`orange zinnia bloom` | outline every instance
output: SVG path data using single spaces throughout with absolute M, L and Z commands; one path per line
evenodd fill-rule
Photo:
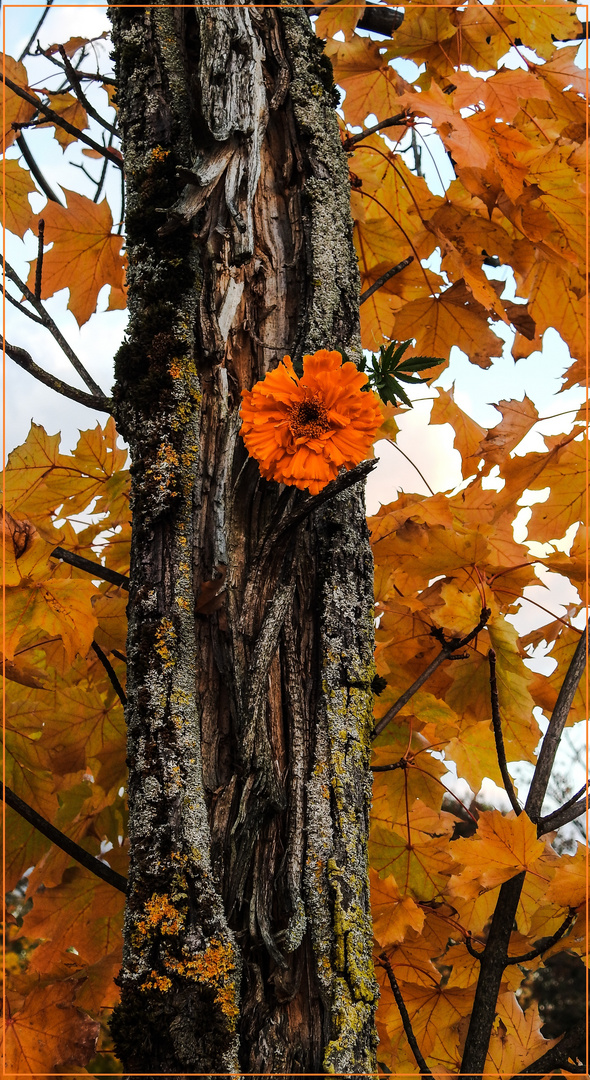
M 263 477 L 317 493 L 336 477 L 341 467 L 352 468 L 367 457 L 376 432 L 382 421 L 378 399 L 372 391 L 362 392 L 361 388 L 368 380 L 352 362 L 342 363 L 341 353 L 321 350 L 303 356 L 303 377 L 297 377 L 289 355 L 250 390 L 242 390 L 243 402 L 240 414 L 243 420 L 241 434 L 249 454 L 257 460 Z

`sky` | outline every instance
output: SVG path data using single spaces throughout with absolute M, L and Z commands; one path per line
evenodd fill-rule
M 569 351 L 554 330 L 545 332 L 542 351 L 515 363 L 510 355 L 511 332 L 501 324 L 493 329 L 507 340 L 504 355 L 485 371 L 471 364 L 457 348 L 452 351 L 450 365 L 430 387 L 423 385 L 416 395 L 416 406 L 399 420 L 398 448 L 383 442 L 376 445 L 379 463 L 367 482 L 367 511 L 374 514 L 380 505 L 395 500 L 399 491 L 427 493 L 420 472 L 434 492 L 453 489 L 461 482 L 460 459 L 452 444 L 453 435 L 449 425 L 427 427 L 436 385 L 454 389 L 456 402 L 484 427 L 492 426 L 502 418 L 492 404 L 502 399 L 522 399 L 526 392 L 543 418 L 578 406 L 584 398 L 579 389 L 560 393 L 560 374 L 569 366 Z M 7 453 L 25 439 L 32 419 L 52 434 L 61 431 L 63 450 L 72 450 L 80 432 L 108 418 L 62 398 L 7 361 L 4 434 Z M 80 329 L 67 307 L 68 290 L 64 290 L 47 302 L 47 308 L 83 362 L 104 391 L 110 393 L 113 377 L 112 359 L 125 331 L 126 313 L 105 311 L 109 293 L 106 286 L 99 296 L 98 312 Z M 77 387 L 83 385 L 47 331 L 20 316 L 7 304 L 6 339 L 28 350 L 36 362 Z M 90 4 L 55 4 L 39 34 L 42 48 L 75 35 L 94 37 L 109 27 L 106 8 Z M 49 129 L 35 134 L 30 141 L 51 185 L 70 187 L 92 197 L 94 188 L 75 165 L 75 161 L 87 163 L 76 144 L 62 152 Z M 18 58 L 33 30 L 43 7 L 15 7 L 5 4 L 6 52 Z M 29 260 L 36 256 L 37 239 L 29 232 L 23 241 L 7 236 L 7 256 L 19 274 L 26 278 Z M 542 435 L 567 430 L 567 416 L 540 422 L 519 447 L 519 452 L 543 448 Z M 555 574 L 544 578 L 551 591 L 542 588 L 544 604 L 561 615 L 572 596 Z M 451 180 L 448 161 L 436 135 L 420 126 L 445 185 Z M 49 75 L 47 61 L 26 61 L 32 84 L 56 89 L 56 76 Z M 510 268 L 486 269 L 490 277 L 506 279 L 509 285 L 505 297 L 514 299 L 514 281 Z M 521 632 L 539 623 L 530 604 L 515 620 Z M 423 154 L 427 181 L 435 192 L 443 190 L 434 169 L 428 167 L 429 154 Z M 115 186 L 108 192 L 115 217 L 121 211 L 118 191 Z M 93 102 L 107 116 L 104 92 L 97 90 Z M 396 62 L 406 76 L 418 71 L 412 61 Z M 43 195 L 32 196 L 33 209 L 38 212 L 45 203 Z M 105 60 L 108 47 L 101 41 L 96 46 Z M 520 60 L 507 56 L 504 66 L 516 66 Z M 524 538 L 523 514 L 516 539 Z M 7 156 L 19 157 L 18 149 L 12 147 Z M 367 125 L 377 120 L 368 116 Z

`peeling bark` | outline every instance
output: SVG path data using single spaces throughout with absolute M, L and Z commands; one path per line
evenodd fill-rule
M 262 479 L 239 438 L 241 394 L 289 352 L 298 366 L 304 352 L 341 346 L 358 358 L 358 274 L 352 242 L 347 163 L 339 142 L 331 71 L 302 8 L 117 8 L 111 10 L 127 177 L 130 327 L 116 362 L 116 422 L 132 448 L 133 537 L 130 577 L 127 704 L 131 862 L 120 1003 L 111 1027 L 126 1072 L 357 1072 L 374 1070 L 376 986 L 372 967 L 367 862 L 373 662 L 372 563 L 360 484 L 340 494 L 288 530 L 280 526 L 306 496 Z

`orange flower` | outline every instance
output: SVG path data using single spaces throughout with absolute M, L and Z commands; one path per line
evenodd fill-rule
M 336 477 L 341 467 L 352 468 L 367 457 L 376 432 L 382 421 L 378 399 L 372 391 L 362 393 L 361 388 L 367 381 L 367 376 L 359 371 L 352 362 L 342 363 L 341 353 L 321 350 L 303 357 L 303 376 L 298 379 L 289 356 L 250 390 L 242 390 L 243 402 L 240 414 L 243 420 L 241 434 L 249 454 L 257 460 L 263 477 L 317 493 Z

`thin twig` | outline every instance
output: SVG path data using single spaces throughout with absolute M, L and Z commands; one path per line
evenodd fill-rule
M 445 644 L 441 652 L 431 662 L 425 670 L 391 707 L 388 711 L 377 723 L 374 730 L 373 739 L 381 734 L 388 724 L 437 669 L 444 660 L 448 659 L 456 652 L 462 648 L 477 636 L 486 624 L 491 614 L 490 609 L 483 607 L 478 625 L 465 637 L 461 639 L 453 639 Z
M 561 686 L 551 719 L 543 740 L 525 806 L 525 810 L 533 823 L 538 821 L 564 727 L 566 723 L 574 697 L 586 665 L 587 635 L 586 627 L 581 636 Z
M 562 938 L 572 924 L 576 916 L 575 911 L 571 911 L 556 932 L 544 941 L 542 945 L 516 957 L 508 957 L 506 961 L 506 966 L 518 964 L 526 963 L 542 955 L 547 951 Z
M 61 199 L 57 196 L 46 180 L 33 155 L 26 141 L 25 137 L 21 131 L 16 139 L 16 143 L 21 151 L 26 162 L 33 176 L 48 199 L 56 203 L 61 206 L 65 205 Z
M 74 68 L 69 59 L 63 45 L 59 45 L 59 51 L 63 62 L 64 68 L 69 78 L 73 90 L 78 100 L 88 114 L 113 135 L 117 136 L 117 129 L 102 117 L 88 100 L 81 86 L 81 76 Z
M 1 77 L 1 81 L 18 96 L 32 105 L 50 121 L 89 146 L 107 158 L 121 170 L 124 168 L 122 160 L 109 150 L 97 143 L 80 129 L 70 123 L 43 103 L 36 97 L 32 95 L 15 83 L 4 73 Z M 12 125 L 16 130 L 25 125 L 16 123 Z
M 393 771 L 405 767 L 406 763 L 403 759 L 394 763 L 382 765 L 374 765 L 370 767 L 373 772 L 382 772 Z
M 99 579 L 104 580 L 127 591 L 129 590 L 129 578 L 100 564 L 68 551 L 58 546 L 51 553 L 50 557 L 59 559 L 66 563 L 84 571 Z
M 38 253 L 35 278 L 35 299 L 41 301 L 42 277 L 43 260 L 44 250 L 44 233 L 45 223 L 42 217 L 38 223 Z
M 364 139 L 374 133 L 392 126 L 407 126 L 408 122 L 408 111 L 406 110 L 374 125 L 348 137 L 343 143 L 343 148 L 347 151 Z
M 405 1034 L 409 1044 L 422 1075 L 433 1075 L 431 1070 L 428 1066 L 419 1048 L 412 1026 L 410 1018 L 390 962 L 386 954 L 382 953 L 379 957 L 379 960 L 387 972 L 391 988 L 399 1010 Z
M 480 961 L 485 951 L 485 948 L 480 951 L 475 949 L 472 943 L 472 938 L 470 933 L 468 933 L 464 941 L 465 946 L 469 954 L 474 958 Z
M 5 294 L 6 300 L 20 312 L 32 321 L 40 325 L 43 325 L 43 320 L 38 316 L 30 311 L 6 291 Z
M 522 809 L 517 798 L 508 769 L 502 730 L 496 672 L 496 652 L 491 648 L 488 652 L 488 657 L 490 672 L 490 682 L 492 717 L 497 759 L 506 793 L 514 811 L 517 816 L 521 815 Z
M 388 439 L 389 444 L 397 450 L 408 462 L 416 471 L 431 494 L 434 496 L 434 492 L 422 472 L 412 459 L 405 453 L 397 443 L 390 439 Z
M 18 346 L 14 346 L 4 340 L 0 334 L 0 348 L 4 345 L 6 353 L 17 365 L 30 374 L 40 382 L 66 397 L 92 409 L 109 413 L 113 410 L 111 400 L 101 395 L 91 395 L 68 384 L 47 372 L 36 364 L 28 352 Z
M 50 332 L 76 371 L 93 395 L 105 401 L 109 400 L 78 358 L 52 318 L 46 310 L 43 304 L 20 278 L 9 264 L 0 256 L 0 267 L 4 267 L 6 275 L 23 293 L 25 297 L 37 312 L 45 326 Z M 103 411 L 110 411 L 109 408 Z
M 380 288 L 414 261 L 414 256 L 410 255 L 377 279 L 371 286 L 360 295 L 359 302 L 359 306 L 364 303 Z
M 113 667 L 108 658 L 96 641 L 92 641 L 91 647 L 101 662 L 107 674 L 112 685 L 120 700 L 122 705 L 125 706 L 127 701 L 126 694 L 121 684 Z
M 50 8 L 53 3 L 53 0 L 46 0 L 46 6 L 28 42 L 18 58 L 21 63 L 29 53 L 31 46 L 35 40 L 46 18 Z
M 22 800 L 8 787 L 0 783 L 0 795 L 11 808 L 54 844 L 85 868 L 119 891 L 126 893 L 127 881 L 124 877 L 113 870 L 106 863 L 90 854 L 60 831 Z

